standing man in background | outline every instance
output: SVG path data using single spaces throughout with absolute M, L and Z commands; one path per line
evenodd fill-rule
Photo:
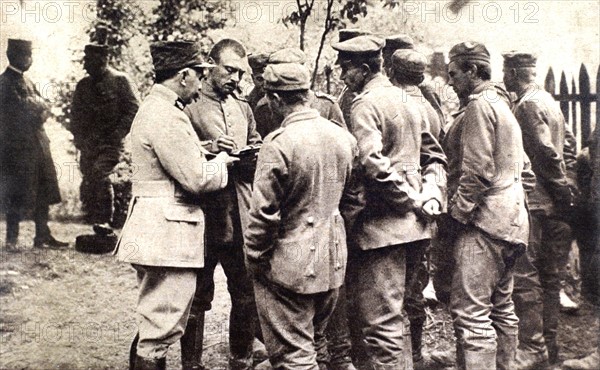
M 114 191 L 110 176 L 118 163 L 123 149 L 123 139 L 128 133 L 139 105 L 134 86 L 127 75 L 108 67 L 109 47 L 101 41 L 97 44 L 93 43 L 85 46 L 84 67 L 88 74 L 76 86 L 71 109 L 72 119 L 69 129 L 73 133 L 75 146 L 80 152 L 80 170 L 83 176 L 80 188 L 80 196 L 86 221 L 94 225 L 94 231 L 102 233 L 112 233 L 110 226 L 113 220 L 114 206 Z M 98 27 L 99 39 L 105 38 L 106 29 Z
M 32 209 L 35 228 L 34 247 L 66 247 L 68 243 L 55 240 L 48 226 L 49 205 L 59 203 L 61 200 L 55 168 L 50 149 L 50 143 L 43 126 L 50 114 L 49 108 L 33 84 L 24 74 L 32 66 L 32 41 L 17 39 L 8 39 L 7 55 L 10 65 L 0 77 L 0 141 L 2 146 L 0 154 L 0 204 L 6 214 L 6 249 L 17 249 L 20 222 Z
M 560 218 L 573 213 L 575 198 L 568 181 L 563 152 L 565 144 L 565 121 L 557 103 L 548 92 L 541 90 L 535 82 L 537 58 L 531 54 L 518 52 L 504 53 L 504 82 L 507 90 L 518 94 L 513 110 L 521 128 L 525 151 L 530 159 L 537 181 L 535 188 L 528 198 L 528 204 L 531 217 L 531 230 L 528 250 L 525 256 L 519 259 L 515 268 L 514 302 L 519 322 L 519 350 L 517 354 L 516 369 L 525 370 L 534 369 L 558 362 L 558 350 L 557 335 L 560 306 L 559 294 L 561 287 L 561 277 L 565 270 L 571 245 L 571 227 Z
M 205 266 L 198 274 L 198 284 L 189 322 L 182 343 L 182 355 L 196 366 L 201 366 L 204 321 L 205 311 L 210 310 L 214 294 L 214 270 L 219 262 L 227 277 L 227 284 L 232 303 L 229 328 L 230 350 L 231 356 L 229 360 L 230 367 L 235 370 L 249 369 L 252 365 L 252 347 L 257 319 L 253 288 L 244 263 L 242 224 L 247 216 L 247 206 L 251 192 L 251 179 L 241 178 L 243 169 L 233 166 L 230 180 L 224 189 L 211 193 L 204 199 L 202 206 L 206 216 L 206 253 Z M 199 98 L 184 110 L 190 118 L 193 126 L 205 149 L 214 154 L 222 152 L 230 153 L 235 150 L 261 142 L 250 106 L 246 100 L 237 93 L 238 86 L 248 65 L 245 47 L 238 41 L 226 38 L 216 43 L 210 51 L 209 57 L 216 65 L 205 81 Z

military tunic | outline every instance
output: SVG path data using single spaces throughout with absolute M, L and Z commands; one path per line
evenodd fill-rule
M 256 316 L 253 289 L 244 264 L 242 223 L 245 223 L 251 190 L 251 185 L 242 176 L 235 164 L 231 171 L 231 180 L 224 189 L 211 193 L 200 203 L 206 215 L 206 230 L 205 234 L 206 252 L 205 266 L 198 275 L 198 286 L 191 311 L 195 315 L 202 315 L 211 308 L 211 303 L 214 297 L 214 270 L 219 262 L 227 275 L 228 290 L 231 296 L 232 304 L 230 316 L 230 350 L 233 358 L 248 359 L 251 353 Z M 190 118 L 195 131 L 206 149 L 210 149 L 212 141 L 224 134 L 232 137 L 238 149 L 261 142 L 250 106 L 246 100 L 235 93 L 223 97 L 218 95 L 208 83 L 204 83 L 199 99 L 185 108 L 185 112 Z
M 365 205 L 350 233 L 350 238 L 357 249 L 348 270 L 348 291 L 356 295 L 356 303 L 363 321 L 363 331 L 369 359 L 372 365 L 388 368 L 411 368 L 412 361 L 404 343 L 403 305 L 407 248 L 424 248 L 431 236 L 429 223 L 420 214 L 421 204 L 435 198 L 443 208 L 445 201 L 443 191 L 445 184 L 445 157 L 440 146 L 430 133 L 426 112 L 417 105 L 405 91 L 395 86 L 382 74 L 376 74 L 353 101 L 351 111 L 351 131 L 357 140 L 360 154 L 359 180 L 364 188 Z
M 163 85 L 158 84 L 153 86 L 140 108 L 132 124 L 131 133 L 132 160 L 138 167 L 132 191 L 133 195 L 128 216 L 115 250 L 118 260 L 132 264 L 138 273 L 139 297 L 137 311 L 140 316 L 137 355 L 149 358 L 164 358 L 170 345 L 176 342 L 183 335 L 196 287 L 197 272 L 193 269 L 204 266 L 203 236 L 205 229 L 205 216 L 199 205 L 200 193 L 207 193 L 224 187 L 228 180 L 227 165 L 218 158 L 208 161 L 188 118 L 177 105 L 179 101 L 177 94 Z
M 483 83 L 474 89 L 444 138 L 444 150 L 448 157 L 448 195 L 449 199 L 448 212 L 452 218 L 440 225 L 440 233 L 451 235 L 455 263 L 450 307 L 461 355 L 470 364 L 482 364 L 497 363 L 505 367 L 506 353 L 496 350 L 497 343 L 516 343 L 517 321 L 512 300 L 512 268 L 516 259 L 528 243 L 529 223 L 521 177 L 526 159 L 519 125 L 510 110 L 507 93 L 490 83 Z
M 358 155 L 355 139 L 346 131 L 320 116 L 317 110 L 310 109 L 289 114 L 282 123 L 282 127 L 267 136 L 259 154 L 248 228 L 245 234 L 247 263 L 254 274 L 258 310 L 268 351 L 274 368 L 316 368 L 317 355 L 312 343 L 323 343 L 317 339 L 323 336 L 327 321 L 333 311 L 338 289 L 343 283 L 347 256 L 345 227 L 339 208 L 345 209 L 345 199 L 355 199 L 348 196 L 351 173 L 354 159 Z

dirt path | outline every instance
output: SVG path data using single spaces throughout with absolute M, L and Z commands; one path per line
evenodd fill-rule
M 78 253 L 74 249 L 37 251 L 32 249 L 33 223 L 24 222 L 21 233 L 22 251 L 17 253 L 7 253 L 2 248 L 0 264 L 0 369 L 126 369 L 129 342 L 137 330 L 134 312 L 137 295 L 137 289 L 134 270 L 128 265 L 119 263 L 110 255 L 89 255 Z M 227 342 L 229 302 L 223 273 L 219 267 L 216 277 L 216 298 L 211 312 L 207 314 L 204 360 L 209 369 L 225 369 L 227 361 Z M 561 326 L 562 358 L 578 357 L 586 354 L 594 345 L 596 325 L 591 307 L 584 307 L 578 316 L 562 316 Z M 438 309 L 430 313 L 424 338 L 427 350 L 452 347 L 452 326 L 447 314 Z M 74 241 L 76 235 L 90 232 L 88 226 L 70 223 L 50 223 L 58 239 Z M 180 367 L 179 346 L 175 344 L 169 355 L 168 369 Z M 0 235 L 4 238 L 5 222 L 0 224 Z

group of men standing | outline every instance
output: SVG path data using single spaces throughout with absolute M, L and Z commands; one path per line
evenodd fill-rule
M 556 340 L 560 275 L 570 246 L 570 226 L 559 216 L 569 214 L 575 198 L 562 151 L 569 150 L 568 128 L 551 95 L 533 88 L 536 58 L 530 54 L 513 52 L 504 55 L 504 86 L 518 97 L 514 102 L 504 87 L 491 82 L 490 53 L 482 43 L 460 42 L 449 51 L 448 80 L 460 100 L 460 108 L 447 126 L 438 96 L 423 82 L 427 61 L 404 34 L 383 39 L 358 30 L 342 30 L 335 48 L 345 89 L 338 100 L 310 89 L 310 74 L 303 51 L 292 49 L 248 56 L 244 45 L 229 37 L 214 44 L 206 63 L 193 42 L 160 42 L 150 45 L 156 81 L 137 111 L 130 130 L 132 158 L 137 167 L 128 217 L 117 244 L 118 259 L 134 265 L 139 285 L 139 331 L 130 348 L 131 369 L 165 369 L 168 347 L 180 340 L 183 369 L 202 369 L 204 314 L 210 309 L 214 294 L 214 269 L 219 262 L 223 268 L 232 302 L 229 327 L 230 369 L 251 369 L 255 363 L 254 343 L 263 342 L 274 369 L 368 369 L 397 370 L 423 367 L 421 341 L 425 317 L 422 292 L 429 278 L 425 261 L 428 249 L 436 270 L 434 281 L 440 297 L 448 301 L 456 335 L 456 363 L 459 369 L 534 369 L 559 361 Z M 74 100 L 110 101 L 110 97 L 92 96 L 98 82 L 126 89 L 128 105 L 118 104 L 123 111 L 105 119 L 113 124 L 102 136 L 106 146 L 80 140 L 87 112 L 73 109 L 75 143 L 92 165 L 89 179 L 104 179 L 116 163 L 113 150 L 121 144 L 138 101 L 125 78 L 109 69 L 92 67 L 103 47 L 86 48 L 88 79 L 79 84 Z M 240 93 L 239 84 L 249 63 L 256 86 L 247 99 Z M 110 221 L 110 209 L 97 208 L 99 222 Z M 48 230 L 39 231 L 47 242 Z

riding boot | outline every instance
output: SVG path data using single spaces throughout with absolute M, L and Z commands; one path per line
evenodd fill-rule
M 202 362 L 203 345 L 204 321 L 205 314 L 202 312 L 198 314 L 190 314 L 184 334 L 180 339 L 181 348 L 182 368 L 184 370 L 199 370 L 204 369 Z

